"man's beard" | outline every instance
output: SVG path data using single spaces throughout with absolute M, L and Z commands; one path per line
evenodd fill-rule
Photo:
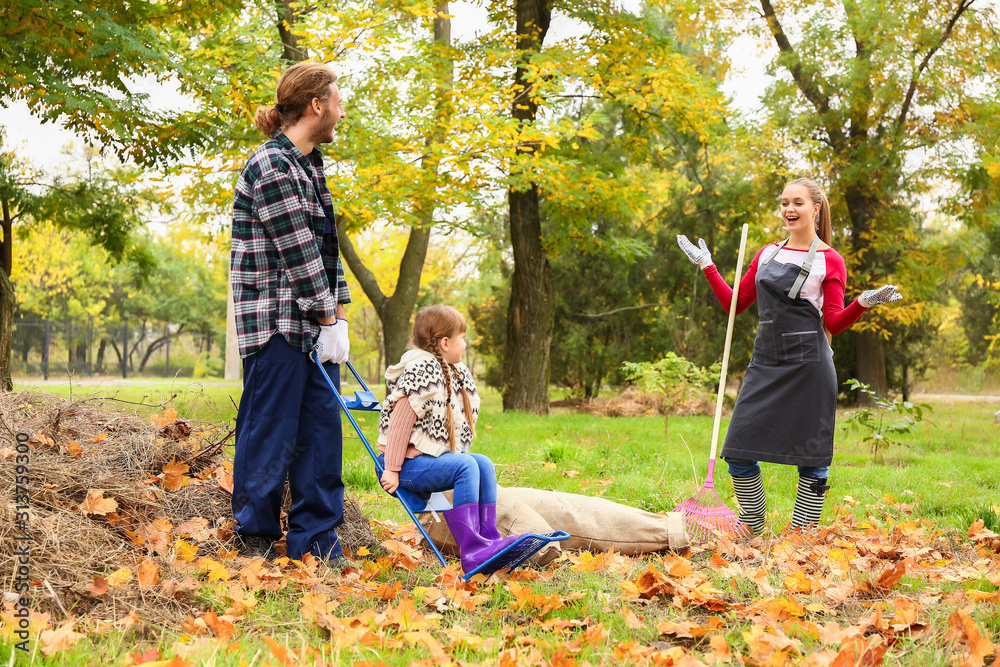
M 314 129 L 310 138 L 314 144 L 323 144 L 332 142 L 333 138 L 333 131 L 336 124 L 334 112 L 326 111 L 319 119 Z

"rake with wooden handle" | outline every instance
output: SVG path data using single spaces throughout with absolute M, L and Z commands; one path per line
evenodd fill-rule
M 706 539 L 716 530 L 741 537 L 752 535 L 752 530 L 745 524 L 739 520 L 738 515 L 725 504 L 715 490 L 714 474 L 731 342 L 736 312 L 738 295 L 748 230 L 748 224 L 743 224 L 742 231 L 728 320 L 715 413 L 707 477 L 706 481 L 692 497 L 679 504 L 675 509 L 683 512 L 686 526 L 691 537 L 700 541 Z

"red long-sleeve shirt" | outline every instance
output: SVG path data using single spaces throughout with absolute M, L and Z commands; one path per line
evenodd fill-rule
M 846 282 L 846 265 L 842 257 L 832 248 L 816 251 L 811 271 L 802 288 L 800 297 L 809 300 L 821 314 L 825 328 L 834 336 L 853 325 L 867 309 L 856 300 L 845 308 L 844 301 Z M 763 252 L 779 244 L 775 243 L 765 246 L 757 253 L 740 283 L 737 301 L 737 313 L 741 312 L 755 302 L 757 297 L 755 279 L 759 260 Z M 728 314 L 732 298 L 732 289 L 721 276 L 714 264 L 703 270 L 715 294 Z M 770 261 L 801 266 L 807 254 L 808 250 L 797 250 L 784 247 Z

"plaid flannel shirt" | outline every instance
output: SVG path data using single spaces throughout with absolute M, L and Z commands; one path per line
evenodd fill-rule
M 340 259 L 331 195 L 326 184 L 320 151 L 316 148 L 306 157 L 279 131 L 250 157 L 236 184 L 232 231 L 231 276 L 241 357 L 246 358 L 261 349 L 276 332 L 282 334 L 292 348 L 310 352 L 320 331 L 316 318 L 335 316 L 337 303 L 349 303 L 351 299 Z

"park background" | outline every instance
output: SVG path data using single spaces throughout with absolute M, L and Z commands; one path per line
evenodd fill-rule
M 749 252 L 782 235 L 776 201 L 785 182 L 803 174 L 820 181 L 832 202 L 834 245 L 849 264 L 848 298 L 889 281 L 900 286 L 904 302 L 874 310 L 833 342 L 844 407 L 837 443 L 844 484 L 826 517 L 873 516 L 887 532 L 905 516 L 921 539 L 998 523 L 990 461 L 995 455 L 1000 323 L 1000 164 L 998 160 L 998 19 L 994 3 L 978 0 L 930 1 L 642 2 L 523 0 L 464 4 L 392 0 L 327 3 L 198 1 L 55 3 L 17 0 L 3 9 L 0 174 L 3 233 L 0 297 L 0 364 L 16 389 L 32 386 L 78 401 L 101 395 L 157 424 L 167 409 L 191 420 L 230 425 L 239 385 L 225 382 L 227 268 L 233 184 L 248 155 L 263 140 L 250 121 L 257 106 L 273 103 L 273 82 L 288 64 L 307 58 L 332 62 L 349 112 L 325 152 L 351 291 L 352 361 L 372 384 L 402 352 L 415 309 L 438 301 L 458 306 L 472 326 L 467 361 L 485 389 L 493 430 L 482 433 L 481 448 L 500 462 L 501 481 L 606 496 L 653 511 L 668 511 L 700 482 L 692 464 L 707 447 L 714 365 L 720 361 L 726 319 L 701 274 L 676 247 L 676 233 L 705 238 L 724 277 L 733 281 L 740 226 L 750 224 Z M 989 657 L 969 633 L 947 636 L 953 606 L 937 600 L 927 624 L 949 649 L 920 655 L 944 663 L 967 650 Z M 350 483 L 377 520 L 399 520 L 377 494 L 363 453 L 347 462 Z M 755 330 L 747 313 L 737 321 L 731 361 L 732 394 L 750 355 Z M 773 531 L 787 524 L 792 480 L 777 471 L 769 481 Z M 604 637 L 600 650 L 577 646 L 572 659 L 653 660 Z M 613 641 L 651 643 L 650 627 L 623 614 L 610 632 Z M 174 639 L 165 620 L 157 633 L 116 635 L 118 645 L 148 643 L 169 656 Z M 735 625 L 726 640 L 747 655 L 792 659 L 794 642 L 766 654 Z M 635 578 L 647 564 L 609 560 L 593 567 Z M 481 657 L 470 642 L 454 641 L 463 660 L 498 660 L 495 642 Z M 1000 630 L 1000 617 L 989 609 L 969 612 L 986 634 Z M 389 662 L 440 656 L 418 640 Z M 240 615 L 247 632 L 288 616 Z M 555 645 L 518 653 L 513 660 L 551 660 Z M 967 585 L 995 590 L 995 562 Z M 933 425 L 913 418 L 919 401 L 934 402 Z M 855 378 L 886 400 L 877 404 L 849 388 Z M 607 608 L 607 582 L 586 580 L 593 596 Z M 913 655 L 887 639 L 891 659 L 906 665 Z M 673 644 L 706 661 L 707 643 Z M 493 584 L 494 603 L 524 591 Z M 57 633 L 70 621 L 47 601 Z M 925 397 L 930 394 L 982 396 L 977 402 Z M 395 567 L 371 575 L 393 587 Z M 203 598 L 189 608 L 200 620 L 207 613 Z M 670 616 L 667 605 L 644 611 L 654 618 Z M 846 616 L 854 621 L 873 607 L 860 605 Z M 207 605 L 231 612 L 224 597 Z

